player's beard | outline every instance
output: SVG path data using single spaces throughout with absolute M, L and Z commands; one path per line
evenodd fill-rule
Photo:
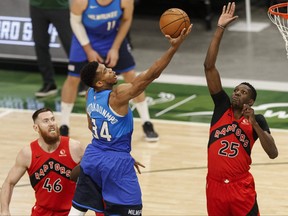
M 49 145 L 52 145 L 57 143 L 60 139 L 60 135 L 59 128 L 57 127 L 55 127 L 55 133 L 51 134 L 49 131 L 47 132 L 43 130 L 40 128 L 39 127 L 40 134 L 45 142 L 46 143 Z

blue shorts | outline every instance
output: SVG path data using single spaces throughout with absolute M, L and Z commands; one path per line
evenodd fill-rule
M 90 144 L 86 149 L 80 165 L 82 170 L 79 177 L 73 201 L 73 205 L 77 205 L 84 208 L 100 212 L 102 207 L 101 203 L 104 199 L 105 212 L 113 212 L 120 215 L 128 215 L 132 213 L 135 215 L 141 215 L 142 207 L 142 196 L 140 187 L 134 167 L 134 160 L 129 153 L 123 152 L 103 151 Z
M 80 173 L 77 182 L 76 188 L 72 202 L 73 207 L 81 211 L 86 212 L 88 209 L 97 212 L 103 212 L 104 210 L 104 206 L 102 194 L 101 189 L 89 176 L 84 173 L 80 165 Z
M 131 49 L 130 44 L 129 44 L 127 39 L 125 39 L 121 45 L 120 49 L 119 50 L 119 58 L 117 63 L 115 67 L 111 69 L 118 74 L 124 73 L 134 69 L 136 66 L 134 59 L 131 53 Z M 80 77 L 80 72 L 83 67 L 88 63 L 87 57 L 82 47 L 73 48 L 73 42 L 72 40 L 72 44 L 69 62 L 68 67 L 68 75 L 73 76 Z M 72 58 L 73 55 L 71 53 L 73 52 L 77 52 L 77 54 L 78 58 L 74 57 Z M 105 60 L 106 56 L 100 56 Z

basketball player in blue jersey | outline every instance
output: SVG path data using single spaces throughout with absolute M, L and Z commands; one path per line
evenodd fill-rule
M 142 199 L 140 187 L 134 166 L 134 160 L 130 154 L 131 150 L 131 141 L 133 130 L 133 117 L 132 112 L 129 106 L 129 101 L 142 93 L 151 82 L 159 76 L 169 63 L 181 44 L 191 31 L 192 25 L 188 29 L 184 29 L 178 38 L 173 38 L 166 36 L 170 42 L 170 48 L 148 69 L 140 74 L 129 83 L 123 83 L 113 88 L 117 81 L 117 76 L 115 71 L 101 63 L 96 61 L 92 61 L 83 67 L 81 71 L 81 81 L 90 87 L 87 92 L 86 99 L 86 107 L 88 126 L 93 135 L 92 142 L 88 145 L 86 149 L 80 165 L 80 172 L 72 205 L 69 215 L 78 216 L 84 215 L 83 211 L 87 209 L 100 212 L 104 211 L 104 215 L 119 215 L 123 216 L 134 215 L 142 215 Z
M 94 61 L 104 64 L 108 67 L 113 69 L 117 74 L 121 74 L 126 82 L 131 82 L 136 76 L 135 69 L 135 64 L 127 38 L 127 34 L 131 25 L 133 17 L 134 0 L 72 0 L 70 7 L 71 14 L 70 15 L 71 26 L 74 33 L 71 46 L 68 70 L 68 75 L 62 89 L 61 108 L 62 115 L 60 131 L 61 135 L 68 135 L 69 131 L 70 115 L 72 111 L 77 95 L 78 88 L 80 80 L 80 69 L 89 62 Z M 154 130 L 152 122 L 151 124 L 147 101 L 145 99 L 145 93 L 143 92 L 133 99 L 137 110 L 142 120 L 146 141 L 158 141 L 158 135 Z

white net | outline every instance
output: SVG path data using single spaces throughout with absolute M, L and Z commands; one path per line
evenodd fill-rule
M 268 11 L 268 16 L 273 23 L 277 26 L 285 42 L 285 46 L 287 55 L 287 60 L 288 58 L 288 12 L 288 2 L 284 3 L 283 3 L 271 6 Z

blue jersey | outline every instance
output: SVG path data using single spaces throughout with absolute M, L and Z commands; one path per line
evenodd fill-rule
M 109 105 L 109 96 L 112 90 L 107 90 L 96 92 L 91 87 L 88 91 L 86 102 L 86 111 L 90 118 L 92 123 L 92 132 L 93 134 L 92 145 L 102 150 L 109 150 L 121 152 L 125 152 L 129 153 L 131 150 L 131 141 L 133 129 L 133 117 L 132 112 L 129 108 L 128 114 L 124 116 L 120 116 L 111 109 Z
M 110 4 L 106 6 L 102 6 L 98 4 L 96 0 L 88 0 L 88 4 L 86 10 L 82 14 L 82 23 L 84 26 L 92 47 L 103 57 L 107 57 L 106 56 L 112 45 L 117 34 L 119 26 L 121 22 L 123 12 L 121 8 L 121 0 L 113 0 Z M 87 60 L 86 55 L 81 45 L 77 39 L 75 35 L 73 35 L 70 56 L 70 61 L 74 61 L 79 62 Z
M 86 30 L 88 35 L 91 35 L 95 37 L 99 37 L 99 39 L 115 38 L 116 35 L 119 27 L 122 16 L 121 1 L 122 0 L 116 0 L 112 1 L 109 5 L 105 6 L 102 6 L 97 3 L 97 1 L 93 0 L 88 0 L 88 6 L 82 15 L 82 22 L 85 27 Z
M 140 187 L 134 167 L 135 161 L 130 154 L 131 148 L 131 141 L 133 129 L 133 120 L 132 111 L 129 109 L 128 113 L 124 116 L 120 116 L 111 109 L 109 105 L 109 97 L 112 90 L 104 90 L 96 93 L 92 87 L 88 91 L 86 101 L 86 111 L 91 120 L 92 126 L 92 135 L 93 133 L 92 143 L 87 146 L 80 165 L 84 174 L 79 176 L 75 196 L 72 204 L 92 210 L 99 210 L 99 203 L 102 199 L 97 196 L 98 192 L 94 190 L 100 190 L 101 195 L 106 204 L 116 205 L 118 210 L 127 208 L 132 206 L 141 211 L 142 207 L 142 196 Z

